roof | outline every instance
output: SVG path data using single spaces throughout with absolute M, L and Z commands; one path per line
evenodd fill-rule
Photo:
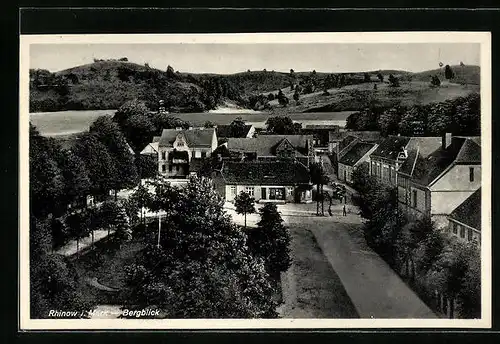
M 341 128 L 340 127 L 339 125 L 329 124 L 307 124 L 309 125 L 305 125 L 305 126 L 302 130 L 325 130 L 332 130 L 337 131 Z
M 157 154 L 158 152 L 158 142 L 153 142 L 146 145 L 146 147 L 139 153 L 144 155 L 151 154 Z
M 309 172 L 306 166 L 298 162 L 292 162 L 257 161 L 237 162 L 233 162 L 229 161 L 224 163 L 222 170 L 222 176 L 226 184 L 261 185 L 275 185 L 277 186 L 286 185 L 309 184 L 310 181 Z
M 398 155 L 405 147 L 410 140 L 410 138 L 405 136 L 389 136 L 380 143 L 380 144 L 374 151 L 370 156 L 375 156 L 391 160 L 396 160 Z
M 259 135 L 258 137 L 252 138 L 229 138 L 227 142 L 227 147 L 230 151 L 247 152 L 255 152 L 259 156 L 275 156 L 275 148 L 285 139 L 289 141 L 291 145 L 295 147 L 298 152 L 303 154 L 307 154 L 308 144 L 308 140 L 312 142 L 314 136 L 310 135 Z
M 357 140 L 358 140 L 358 138 L 354 136 L 350 135 L 348 136 L 346 136 L 341 142 L 340 140 L 339 147 L 339 152 L 343 150 L 347 147 L 352 143 Z
M 410 175 L 413 181 L 425 186 L 429 185 L 453 163 L 460 163 L 481 164 L 481 152 L 480 147 L 473 138 L 459 137 L 453 137 L 450 145 L 444 150 L 441 145 L 434 151 L 426 156 L 420 153 L 418 145 L 415 149 L 408 152 L 408 157 L 401 167 L 398 172 Z
M 249 124 L 245 124 L 245 131 L 240 133 L 234 131 L 232 126 L 230 125 L 218 125 L 216 128 L 217 132 L 217 136 L 220 138 L 231 138 L 229 137 L 236 138 L 243 138 L 247 136 L 252 127 L 253 126 Z
M 182 134 L 185 138 L 189 147 L 206 147 L 212 145 L 212 139 L 215 132 L 215 128 L 194 128 L 192 129 L 184 129 L 180 130 L 174 129 L 163 129 L 162 134 L 159 141 L 159 146 L 171 146 L 174 142 L 179 134 Z
M 373 148 L 377 145 L 372 143 L 357 142 L 339 161 L 339 163 L 344 165 L 353 166 L 364 156 Z
M 456 208 L 452 212 L 449 216 L 451 218 L 469 226 L 479 231 L 481 230 L 481 189 L 478 189 L 462 203 Z
M 442 137 L 411 137 L 406 147 L 407 150 L 413 150 L 418 146 L 419 153 L 424 157 L 426 157 L 432 153 L 442 145 Z
M 370 142 L 377 142 L 381 139 L 381 135 L 379 131 L 341 131 L 337 132 L 331 131 L 329 133 L 329 141 L 332 142 L 337 141 L 341 141 L 348 136 L 353 136 L 358 138 L 363 141 Z

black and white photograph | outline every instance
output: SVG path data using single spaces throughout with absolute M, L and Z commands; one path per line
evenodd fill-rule
M 20 74 L 20 277 L 21 329 L 181 329 L 310 328 L 491 328 L 491 40 L 488 32 L 284 33 L 266 34 L 219 34 L 21 35 Z

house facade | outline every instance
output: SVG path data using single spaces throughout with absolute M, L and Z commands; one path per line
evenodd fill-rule
M 214 172 L 213 178 L 216 189 L 226 202 L 233 202 L 236 196 L 242 191 L 247 193 L 259 203 L 269 202 L 282 203 L 308 203 L 312 201 L 312 185 L 307 167 L 296 161 L 292 162 L 280 161 L 245 161 L 241 162 L 229 161 L 225 161 L 221 170 Z
M 476 191 L 481 187 L 481 154 L 480 139 L 476 137 L 453 137 L 447 136 L 442 138 L 442 145 L 428 156 L 421 154 L 418 146 L 408 152 L 408 157 L 397 172 L 398 198 L 400 206 L 410 218 L 418 218 L 424 216 L 431 217 L 440 229 L 447 226 L 447 218 L 450 213 Z
M 353 183 L 352 173 L 356 170 L 358 166 L 369 161 L 370 154 L 371 154 L 377 149 L 378 145 L 373 143 L 357 142 L 346 152 L 339 161 L 338 166 L 338 179 L 345 182 L 349 183 Z
M 476 242 L 478 245 L 481 241 L 481 189 L 479 189 L 475 192 L 456 208 L 452 212 L 448 217 L 449 224 L 448 225 L 448 229 L 449 233 L 466 242 Z
M 186 129 L 178 128 L 176 129 L 164 129 L 158 140 L 158 171 L 160 175 L 169 178 L 186 178 L 191 172 L 191 167 L 199 165 L 200 161 L 209 156 L 217 148 L 217 136 L 214 128 L 192 128 Z M 154 148 L 154 141 L 150 145 Z
M 378 147 L 370 156 L 370 174 L 376 178 L 380 182 L 390 187 L 397 187 L 397 172 L 408 156 L 408 151 L 418 148 L 421 155 L 425 157 L 441 146 L 441 137 L 418 137 L 396 136 L 389 136 L 382 141 Z
M 235 156 L 234 160 L 247 161 L 255 160 L 262 161 L 296 160 L 307 166 L 314 161 L 315 156 L 312 135 L 260 135 L 253 138 L 229 138 L 225 145 L 232 156 Z

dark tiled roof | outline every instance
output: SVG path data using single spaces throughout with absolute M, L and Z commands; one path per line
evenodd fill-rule
M 353 142 L 358 139 L 357 137 L 349 135 L 350 136 L 346 136 L 341 142 L 340 140 L 339 147 L 339 152 L 346 148 L 348 146 Z
M 442 137 L 411 137 L 406 147 L 407 150 L 412 150 L 418 148 L 420 156 L 426 157 L 438 149 L 442 144 Z
M 253 126 L 248 124 L 246 125 L 245 126 L 245 132 L 243 133 L 235 133 L 232 126 L 230 125 L 219 125 L 216 127 L 217 135 L 220 138 L 245 138 L 252 127 Z
M 378 131 L 343 131 L 337 132 L 331 131 L 329 134 L 329 141 L 331 142 L 336 141 L 340 141 L 350 135 L 358 138 L 363 141 L 368 142 L 376 142 L 380 141 L 381 137 L 380 132 Z
M 327 124 L 311 124 L 307 125 L 304 125 L 306 126 L 302 129 L 311 130 L 318 130 L 316 129 L 325 130 L 332 130 L 334 131 L 339 130 L 340 126 L 339 125 Z
M 371 156 L 375 156 L 383 158 L 392 160 L 396 160 L 398 155 L 404 148 L 410 140 L 410 137 L 400 136 L 389 136 L 381 142 L 379 146 L 375 149 Z
M 259 185 L 274 185 L 278 186 L 285 185 L 308 184 L 310 180 L 309 176 L 309 172 L 306 166 L 297 162 L 264 162 L 260 161 L 244 162 L 229 162 L 224 162 L 222 172 L 222 176 L 226 184 Z
M 369 143 L 359 142 L 352 147 L 339 161 L 339 163 L 350 166 L 354 166 L 357 162 L 375 146 L 375 144 L 371 143 Z
M 473 139 L 462 137 L 453 137 L 450 145 L 445 150 L 440 146 L 433 152 L 426 157 L 419 153 L 419 149 L 413 150 L 408 152 L 408 157 L 401 167 L 399 171 L 412 176 L 412 180 L 422 185 L 427 186 L 453 163 L 467 163 L 480 164 L 481 160 L 480 152 L 480 148 Z
M 307 141 L 313 142 L 313 135 L 259 135 L 258 137 L 252 138 L 229 138 L 227 142 L 227 146 L 230 151 L 237 152 L 255 152 L 259 156 L 275 156 L 275 148 L 286 138 L 298 152 L 302 154 L 307 154 Z
M 481 189 L 479 189 L 471 195 L 450 214 L 451 218 L 456 220 L 480 231 L 481 231 Z
M 159 141 L 159 146 L 171 146 L 176 139 L 177 135 L 183 134 L 186 139 L 188 146 L 192 147 L 211 146 L 213 137 L 215 130 L 214 128 L 196 128 L 192 129 L 182 130 L 170 129 L 163 129 L 161 137 Z

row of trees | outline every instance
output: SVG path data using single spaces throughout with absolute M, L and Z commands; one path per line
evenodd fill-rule
M 275 205 L 268 205 L 260 210 L 261 218 L 257 228 L 248 232 L 235 225 L 223 209 L 223 200 L 216 192 L 209 179 L 193 177 L 185 187 L 177 187 L 161 182 L 155 183 L 155 193 L 143 198 L 145 205 L 151 210 L 165 212 L 161 219 L 161 230 L 154 224 L 150 224 L 147 233 L 156 233 L 143 250 L 141 259 L 127 267 L 128 294 L 126 307 L 132 309 L 154 306 L 160 309 L 165 317 L 172 318 L 249 318 L 260 317 L 269 318 L 276 317 L 276 285 L 270 276 L 273 272 L 286 270 L 290 262 L 288 254 L 289 237 L 280 217 Z M 253 204 L 251 197 L 246 197 L 246 212 L 253 212 L 249 209 Z
M 476 93 L 472 93 L 464 97 L 459 97 L 441 102 L 422 105 L 415 105 L 410 107 L 402 106 L 396 106 L 388 108 L 373 107 L 350 115 L 347 119 L 346 128 L 356 130 L 379 130 L 385 135 L 396 134 L 413 135 L 416 129 L 426 136 L 439 135 L 445 132 L 450 132 L 456 135 L 480 135 L 480 96 Z
M 363 227 L 367 243 L 379 253 L 391 266 L 409 281 L 411 285 L 425 294 L 426 298 L 442 310 L 446 305 L 441 304 L 441 296 L 450 303 L 449 316 L 454 317 L 458 306 L 459 316 L 467 318 L 479 318 L 481 313 L 480 280 L 480 256 L 478 247 L 473 243 L 465 243 L 443 231 L 438 230 L 429 217 L 410 221 L 398 208 L 397 190 L 383 186 L 374 178 L 368 175 L 368 168 L 364 166 L 353 173 L 354 186 L 360 193 L 352 198 L 359 207 L 361 216 L 367 220 Z

